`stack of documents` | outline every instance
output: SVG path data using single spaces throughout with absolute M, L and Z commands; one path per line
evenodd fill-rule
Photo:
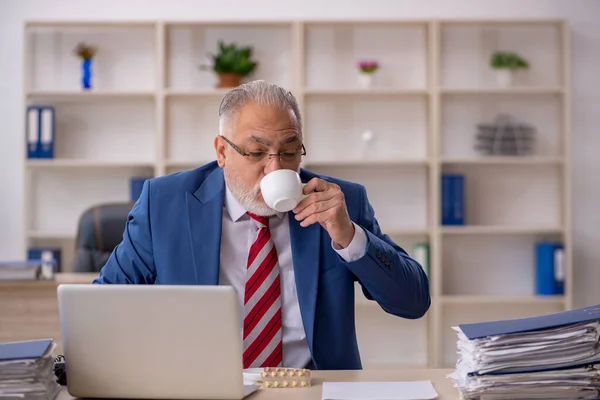
M 600 397 L 600 306 L 585 308 L 530 318 L 460 325 L 454 328 L 458 334 L 458 348 L 459 358 L 455 370 L 450 376 L 466 399 L 494 400 L 499 399 L 595 399 Z
M 24 261 L 4 262 L 0 262 L 0 281 L 28 281 L 40 279 L 42 270 L 42 263 L 38 259 L 33 261 Z
M 5 400 L 11 399 L 30 400 L 52 400 L 56 398 L 60 389 L 54 374 L 54 361 L 52 354 L 56 344 L 50 339 L 45 340 L 5 343 L 0 343 L 0 399 Z

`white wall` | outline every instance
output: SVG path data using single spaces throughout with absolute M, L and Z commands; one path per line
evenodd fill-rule
M 575 286 L 575 306 L 600 303 L 600 292 L 597 288 L 600 281 L 600 252 L 596 251 L 600 243 L 600 179 L 595 175 L 600 169 L 600 157 L 596 156 L 600 144 L 600 73 L 600 1 L 590 0 L 392 0 L 349 1 L 345 0 L 146 0 L 0 0 L 0 259 L 19 258 L 23 253 L 22 232 L 22 161 L 23 104 L 22 91 L 22 28 L 24 20 L 35 19 L 181 20 L 192 19 L 347 19 L 365 19 L 390 18 L 411 19 L 440 18 L 564 18 L 571 21 L 573 42 L 572 52 L 573 120 L 573 169 L 574 177 L 573 194 Z

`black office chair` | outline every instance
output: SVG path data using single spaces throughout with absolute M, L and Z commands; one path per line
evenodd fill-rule
M 120 203 L 102 204 L 94 206 L 86 210 L 80 217 L 76 241 L 76 254 L 73 268 L 74 272 L 81 273 L 92 273 L 99 272 L 105 264 L 116 246 L 121 242 L 126 224 L 128 215 L 134 203 L 128 202 L 126 203 Z

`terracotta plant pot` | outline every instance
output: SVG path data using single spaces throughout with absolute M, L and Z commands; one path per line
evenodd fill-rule
M 234 74 L 219 74 L 219 82 L 217 86 L 217 87 L 221 88 L 225 88 L 236 87 L 240 85 L 241 81 L 241 76 Z

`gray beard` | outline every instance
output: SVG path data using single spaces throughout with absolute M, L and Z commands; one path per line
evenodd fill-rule
M 264 201 L 258 199 L 260 192 L 260 182 L 256 184 L 252 189 L 247 189 L 238 174 L 230 168 L 224 168 L 225 183 L 235 198 L 245 210 L 258 216 L 270 217 L 276 214 L 276 211 L 269 207 Z

